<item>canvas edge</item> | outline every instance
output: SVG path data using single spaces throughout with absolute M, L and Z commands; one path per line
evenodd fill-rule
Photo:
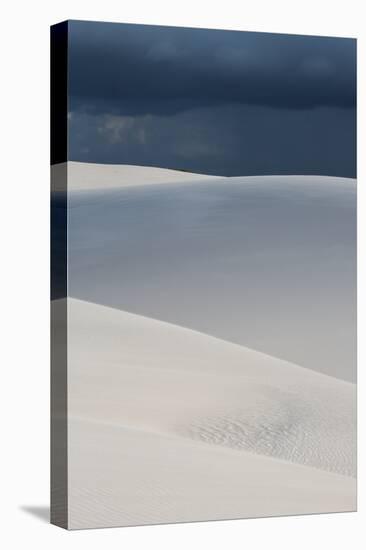
M 51 326 L 50 337 L 51 389 L 50 432 L 51 449 L 50 490 L 50 523 L 68 530 L 68 469 L 67 388 L 67 174 L 68 136 L 67 120 L 68 102 L 68 21 L 50 27 L 50 85 L 51 107 L 50 118 L 51 126 L 50 130 L 51 146 L 50 150 L 51 172 L 50 240 L 51 250 L 51 293 L 50 316 Z M 52 168 L 58 163 L 60 168 L 56 171 Z

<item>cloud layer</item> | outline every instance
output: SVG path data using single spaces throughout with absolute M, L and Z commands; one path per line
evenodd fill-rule
M 294 109 L 321 106 L 351 107 L 355 105 L 355 41 L 351 39 L 298 36 L 135 25 L 72 22 L 70 26 L 71 55 L 70 60 L 70 94 L 73 99 L 92 104 L 96 110 L 103 110 L 109 102 L 120 112 L 151 112 L 152 104 L 156 112 L 166 113 L 180 111 L 194 105 L 208 105 L 216 103 L 233 103 L 261 105 Z
M 353 39 L 296 36 L 288 35 L 71 21 L 69 25 L 69 105 L 72 119 L 70 138 L 70 158 L 77 160 L 150 164 L 232 175 L 252 173 L 312 173 L 355 176 L 356 43 Z

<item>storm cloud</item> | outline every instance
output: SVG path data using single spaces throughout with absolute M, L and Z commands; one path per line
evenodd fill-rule
M 267 173 L 314 173 L 355 177 L 356 41 L 352 39 L 135 25 L 71 21 L 69 25 L 69 88 L 70 138 L 69 157 L 74 160 L 155 165 L 229 175 L 239 175 Z

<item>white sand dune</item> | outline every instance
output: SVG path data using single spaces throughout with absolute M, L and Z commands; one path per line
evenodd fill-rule
M 229 178 L 101 190 L 109 174 L 105 166 L 98 173 L 91 165 L 90 170 L 99 186 L 99 192 L 69 193 L 69 292 L 71 296 L 194 329 L 351 382 L 356 380 L 356 181 L 344 178 L 301 176 L 276 176 Z M 154 169 L 140 167 L 146 182 L 153 181 Z
M 356 510 L 356 432 L 355 347 L 355 243 L 356 181 L 342 178 L 291 176 L 217 178 L 146 167 L 69 164 L 53 168 L 59 173 L 69 170 L 68 223 L 68 314 L 68 485 L 69 527 L 75 528 L 344 511 Z
M 69 506 L 70 527 L 74 528 L 293 514 L 355 510 L 356 505 L 355 472 L 355 386 L 350 384 L 194 331 L 119 310 L 68 298 Z
M 70 161 L 69 162 L 56 164 L 51 167 L 52 182 L 52 187 L 53 191 L 57 191 L 64 190 L 67 163 L 67 183 L 69 191 L 75 191 L 105 189 L 121 188 L 133 186 L 150 184 L 171 183 L 186 181 L 190 182 L 214 179 L 220 179 L 220 177 L 162 168 L 145 166 L 86 163 Z

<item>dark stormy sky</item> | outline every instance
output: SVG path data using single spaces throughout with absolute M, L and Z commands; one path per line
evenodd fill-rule
M 89 162 L 148 165 L 181 169 L 219 175 L 289 174 L 317 174 L 356 177 L 355 144 L 356 120 L 356 41 L 352 39 L 209 30 L 122 24 L 70 21 L 69 29 L 69 160 Z

